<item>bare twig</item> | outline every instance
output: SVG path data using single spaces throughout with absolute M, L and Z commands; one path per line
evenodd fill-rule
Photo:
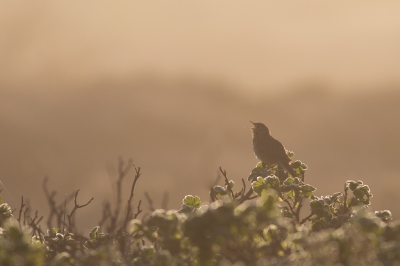
M 25 206 L 24 199 L 22 195 L 21 198 L 21 205 L 20 207 L 18 219 L 17 219 L 19 223 L 20 226 L 21 224 L 21 215 L 23 210 Z
M 153 205 L 153 201 L 150 196 L 146 191 L 145 194 L 146 199 L 148 202 L 149 207 L 150 211 L 153 211 L 151 212 L 155 211 L 155 209 Z
M 226 174 L 226 172 L 227 171 L 223 170 L 220 166 L 219 169 L 223 176 L 224 176 L 225 182 L 226 187 L 231 195 L 232 198 L 234 198 L 234 194 L 232 188 L 230 186 L 229 181 Z
M 343 213 L 344 215 L 347 211 L 348 206 L 347 205 L 348 188 L 347 181 L 344 185 L 344 208 Z
M 250 198 L 253 193 L 254 192 L 252 188 L 250 188 L 248 192 L 239 200 L 239 204 L 240 204 L 246 201 L 246 200 L 250 200 Z
M 24 212 L 23 218 L 24 216 L 23 225 L 26 225 L 26 219 L 28 212 L 30 209 L 28 208 L 26 208 Z
M 50 193 L 47 188 L 48 178 L 49 177 L 45 177 L 43 181 L 42 186 L 44 193 L 50 206 L 50 213 L 47 220 L 47 226 L 50 230 L 52 228 L 52 224 L 51 222 L 53 218 L 54 215 L 58 216 L 58 213 L 56 205 L 54 198 L 56 196 L 56 192 L 54 191 Z
M 135 213 L 134 218 L 136 219 L 138 216 L 142 211 L 140 208 L 141 206 L 141 202 L 143 201 L 140 200 L 137 207 L 137 212 Z
M 62 203 L 57 206 L 56 204 L 55 197 L 58 193 L 56 191 L 52 191 L 50 192 L 47 187 L 48 179 L 48 177 L 45 177 L 43 181 L 42 186 L 45 196 L 49 204 L 50 212 L 50 213 L 47 220 L 47 226 L 49 229 L 53 228 L 52 223 L 54 217 L 55 215 L 56 221 L 56 227 L 61 228 L 61 225 L 65 223 L 65 221 L 63 222 L 64 207 L 64 203 Z M 67 203 L 73 199 L 75 193 L 71 193 L 66 199 Z
M 244 180 L 242 177 L 242 183 L 243 185 L 242 196 L 241 196 L 243 199 L 244 195 L 244 194 L 246 190 L 246 185 Z
M 63 226 L 63 230 L 62 231 L 64 235 L 65 233 L 65 224 L 66 210 L 66 203 L 67 205 L 66 201 L 67 195 L 65 195 L 64 207 L 64 211 Z
M 295 215 L 297 223 L 298 222 L 300 222 L 300 211 L 302 206 L 302 202 L 304 198 L 302 197 L 301 197 L 298 203 L 298 205 Z
M 221 177 L 220 172 L 217 172 L 217 177 L 213 186 L 213 187 L 218 185 L 220 181 Z
M 135 170 L 135 175 L 134 180 L 131 187 L 131 192 L 129 198 L 127 202 L 127 211 L 124 223 L 122 229 L 125 230 L 128 223 L 128 222 L 131 218 L 132 206 L 131 208 L 132 200 L 134 195 L 134 191 L 136 184 L 137 181 L 141 175 L 141 168 L 134 165 L 133 166 Z M 140 205 L 141 201 L 139 204 L 139 208 L 140 206 Z M 136 214 L 139 215 L 139 213 Z
M 303 219 L 300 223 L 300 225 L 306 222 L 313 214 L 311 211 L 310 215 L 309 215 Z
M 110 218 L 111 214 L 111 210 L 110 201 L 109 203 L 108 201 L 103 203 L 103 208 L 102 217 L 99 223 L 99 226 L 102 227 L 106 220 Z
M 117 200 L 115 209 L 114 213 L 110 218 L 110 231 L 114 231 L 117 227 L 117 221 L 118 221 L 122 205 L 122 183 L 124 178 L 130 170 L 133 164 L 132 163 L 132 159 L 129 159 L 127 164 L 125 168 L 124 163 L 124 162 L 122 158 L 120 156 L 119 161 L 118 170 L 117 191 Z
M 213 189 L 212 187 L 209 194 L 211 202 L 215 202 L 217 199 L 215 191 Z
M 36 235 L 36 231 L 37 233 L 38 231 L 39 235 L 42 234 L 41 229 L 40 231 L 40 227 L 38 227 L 38 225 L 41 221 L 43 218 L 43 217 L 42 215 L 36 223 L 36 219 L 38 218 L 38 211 L 35 212 L 35 217 L 33 219 L 29 216 L 27 217 L 31 219 L 31 223 L 28 224 L 31 226 L 32 230 L 32 236 Z
M 289 201 L 288 199 L 282 199 L 288 204 L 288 208 L 289 207 L 291 212 L 292 212 L 293 215 L 296 215 L 296 213 Z
M 162 209 L 166 210 L 168 209 L 169 197 L 169 193 L 168 191 L 164 191 L 163 198 L 161 204 Z
M 77 209 L 82 208 L 86 206 L 91 203 L 94 198 L 92 197 L 87 203 L 83 205 L 79 205 L 77 202 L 77 197 L 80 190 L 81 189 L 78 189 L 75 194 L 75 205 L 73 209 L 69 215 L 68 214 L 69 227 L 70 227 L 69 231 L 72 231 L 72 225 L 73 227 L 71 219 L 74 213 Z

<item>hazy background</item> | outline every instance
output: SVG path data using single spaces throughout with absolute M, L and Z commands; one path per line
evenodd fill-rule
M 219 165 L 223 167 L 238 186 L 256 164 L 251 145 L 250 120 L 267 124 L 275 136 L 302 161 L 310 167 L 305 180 L 318 188 L 315 195 L 326 195 L 343 190 L 344 182 L 349 179 L 361 180 L 370 185 L 373 195 L 371 210 L 391 209 L 396 219 L 400 218 L 399 200 L 400 100 L 400 2 L 318 1 L 297 2 L 279 1 L 96 1 L 48 1 L 3 1 L 0 5 L 0 179 L 5 186 L 2 193 L 4 200 L 14 208 L 19 207 L 21 195 L 30 199 L 31 206 L 46 218 L 48 207 L 42 191 L 42 178 L 49 176 L 49 188 L 59 191 L 57 199 L 60 203 L 65 195 L 80 189 L 79 203 L 84 204 L 93 196 L 95 200 L 83 211 L 77 211 L 78 226 L 86 230 L 98 224 L 104 200 L 113 200 L 112 185 L 115 181 L 118 156 L 133 159 L 136 165 L 142 167 L 143 174 L 138 183 L 135 201 L 144 200 L 145 190 L 153 197 L 155 207 L 161 207 L 161 197 L 166 190 L 170 193 L 169 208 L 179 209 L 184 195 L 195 194 L 207 202 L 209 189 L 216 179 Z M 133 172 L 126 179 L 124 194 L 126 201 L 133 177 Z

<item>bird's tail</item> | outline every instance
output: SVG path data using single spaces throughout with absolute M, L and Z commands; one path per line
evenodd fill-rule
M 296 171 L 290 166 L 288 162 L 284 162 L 286 163 L 280 163 L 280 165 L 283 169 L 289 173 L 294 177 L 298 177 L 298 175 Z

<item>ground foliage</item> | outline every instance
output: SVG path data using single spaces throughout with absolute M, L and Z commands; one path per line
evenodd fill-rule
M 47 190 L 47 180 L 42 184 L 52 213 L 47 221 L 48 230 L 42 232 L 40 224 L 42 218 L 36 212 L 34 217 L 30 217 L 22 198 L 20 209 L 16 214 L 7 203 L 0 204 L 0 265 L 150 265 L 290 265 L 400 265 L 400 221 L 392 221 L 391 212 L 386 210 L 373 213 L 368 210 L 372 196 L 370 188 L 361 181 L 345 181 L 343 191 L 324 196 L 314 196 L 316 188 L 305 182 L 306 165 L 298 160 L 291 164 L 300 177 L 292 177 L 277 166 L 265 167 L 260 163 L 251 171 L 246 181 L 242 179 L 241 189 L 228 177 L 226 171 L 219 169 L 225 182 L 210 189 L 210 205 L 202 205 L 199 197 L 190 195 L 185 197 L 180 210 L 155 210 L 150 216 L 141 217 L 141 200 L 133 207 L 132 203 L 136 183 L 141 175 L 141 169 L 133 165 L 131 161 L 126 164 L 120 159 L 119 166 L 119 176 L 116 187 L 117 201 L 114 208 L 110 202 L 104 203 L 103 216 L 88 235 L 79 234 L 74 221 L 77 210 L 90 204 L 93 199 L 82 205 L 78 203 L 78 191 L 63 203 L 56 204 L 54 198 L 56 192 Z M 124 207 L 121 193 L 122 182 L 133 166 L 135 171 L 130 195 Z M 66 205 L 74 199 L 74 206 L 68 215 Z

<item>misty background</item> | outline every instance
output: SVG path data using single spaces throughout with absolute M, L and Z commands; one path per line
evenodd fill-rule
M 400 198 L 399 188 L 400 112 L 400 2 L 332 2 L 310 1 L 306 3 L 262 1 L 251 2 L 235 1 L 163 1 L 128 2 L 94 1 L 46 2 L 1 2 L 0 15 L 0 176 L 3 200 L 14 208 L 19 208 L 21 195 L 29 199 L 32 211 L 36 210 L 47 219 L 48 205 L 42 190 L 44 176 L 49 176 L 49 188 L 58 192 L 57 199 L 60 204 L 66 195 L 80 189 L 78 201 L 81 205 L 94 196 L 94 201 L 76 214 L 77 226 L 87 231 L 99 223 L 103 201 L 114 201 L 113 186 L 117 178 L 118 157 L 132 158 L 135 165 L 141 167 L 143 173 L 137 184 L 134 201 L 143 200 L 143 208 L 148 211 L 144 193 L 149 193 L 156 208 L 160 208 L 163 194 L 169 192 L 168 208 L 179 209 L 184 195 L 197 195 L 207 203 L 209 190 L 216 180 L 220 166 L 227 171 L 228 177 L 236 181 L 237 189 L 257 163 L 252 150 L 250 120 L 265 123 L 273 135 L 295 154 L 294 158 L 307 164 L 306 182 L 318 188 L 315 195 L 320 196 L 342 191 L 346 179 L 361 180 L 370 186 L 373 194 L 371 210 L 389 209 L 399 220 L 400 211 L 396 205 Z M 135 173 L 131 172 L 125 179 L 124 195 L 126 199 Z

